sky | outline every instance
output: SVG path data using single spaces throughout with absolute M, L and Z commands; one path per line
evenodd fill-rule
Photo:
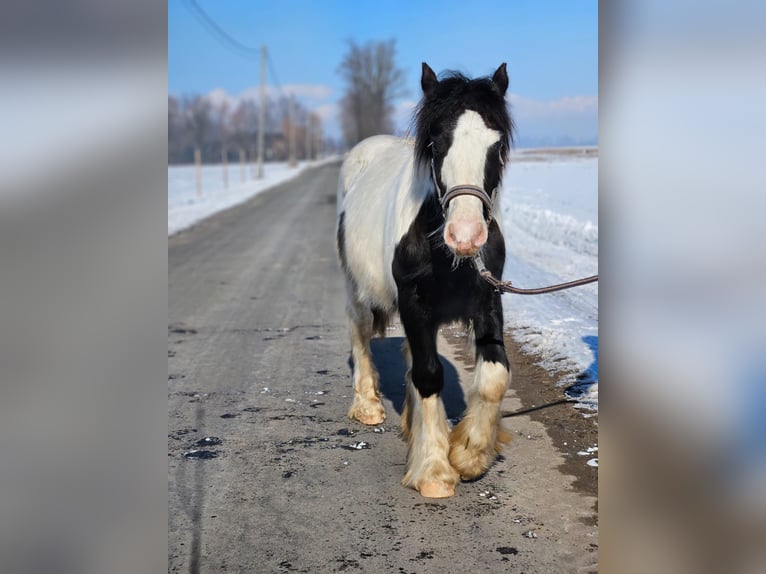
M 458 70 L 470 76 L 490 75 L 503 62 L 507 63 L 510 80 L 509 97 L 520 146 L 570 141 L 577 143 L 597 144 L 598 124 L 598 5 L 596 0 L 563 1 L 477 0 L 469 2 L 453 0 L 291 0 L 247 2 L 196 0 L 212 19 L 234 39 L 255 50 L 265 44 L 274 67 L 269 66 L 267 84 L 280 87 L 283 93 L 294 93 L 303 104 L 322 117 L 325 134 L 337 138 L 340 134 L 337 105 L 345 90 L 338 68 L 351 40 L 361 44 L 372 41 L 396 39 L 397 65 L 405 71 L 406 95 L 394 101 L 397 130 L 404 132 L 409 124 L 413 107 L 420 97 L 421 62 L 426 61 L 435 71 Z M 168 6 L 168 89 L 170 94 L 210 94 L 214 100 L 235 102 L 240 97 L 257 96 L 259 62 L 256 56 L 248 57 L 223 45 L 191 12 L 188 0 L 170 0 Z

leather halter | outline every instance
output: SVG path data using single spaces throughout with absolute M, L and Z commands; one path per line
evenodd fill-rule
M 431 166 L 432 178 L 439 202 L 445 215 L 450 201 L 455 198 L 462 195 L 469 195 L 478 198 L 486 208 L 488 213 L 487 222 L 491 221 L 493 217 L 492 212 L 497 191 L 497 187 L 489 194 L 482 188 L 478 186 L 466 184 L 459 184 L 448 189 L 445 194 L 439 185 L 435 169 L 434 158 L 432 154 L 431 161 Z M 433 146 L 433 142 L 430 142 L 429 147 Z
M 485 190 L 477 186 L 464 184 L 455 186 L 449 189 L 446 193 L 441 196 L 440 200 L 443 210 L 446 210 L 449 202 L 456 197 L 463 195 L 470 195 L 479 198 L 489 211 L 491 213 L 493 207 L 494 193 L 490 196 Z

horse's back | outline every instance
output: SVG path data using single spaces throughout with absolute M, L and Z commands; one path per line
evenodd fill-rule
M 367 138 L 355 146 L 349 153 L 342 166 L 338 191 L 338 212 L 343 215 L 344 251 L 346 270 L 356 286 L 358 298 L 372 306 L 388 309 L 395 303 L 396 289 L 391 270 L 394 246 L 409 223 L 403 222 L 401 215 L 403 203 L 411 203 L 413 176 L 414 149 L 411 141 L 393 136 L 381 135 Z
M 347 195 L 351 190 L 355 193 L 371 193 L 375 190 L 386 189 L 390 188 L 393 182 L 392 173 L 401 171 L 412 158 L 413 152 L 412 144 L 409 140 L 389 135 L 378 135 L 367 138 L 352 148 L 342 165 L 339 186 L 338 206 L 339 212 L 344 210 L 344 201 Z

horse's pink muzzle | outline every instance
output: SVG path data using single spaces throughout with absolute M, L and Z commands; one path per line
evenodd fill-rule
M 459 257 L 471 257 L 476 255 L 481 247 L 486 243 L 488 235 L 487 225 L 483 218 L 457 215 L 446 222 L 444 234 L 444 240 L 447 246 Z

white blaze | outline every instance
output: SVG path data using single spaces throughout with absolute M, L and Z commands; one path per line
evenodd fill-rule
M 443 162 L 441 169 L 441 179 L 446 191 L 457 185 L 473 185 L 483 188 L 485 166 L 488 149 L 500 140 L 502 133 L 487 127 L 480 114 L 472 110 L 467 110 L 459 117 L 454 131 L 452 144 Z M 460 256 L 474 255 L 487 239 L 487 229 L 483 214 L 483 204 L 477 197 L 465 195 L 451 200 L 448 207 L 444 236 L 445 243 Z
M 488 128 L 479 114 L 472 110 L 467 110 L 459 117 L 454 131 L 452 144 L 444 160 L 441 171 L 442 181 L 447 189 L 460 184 L 483 186 L 486 157 L 489 147 L 497 143 L 502 135 L 499 131 Z

